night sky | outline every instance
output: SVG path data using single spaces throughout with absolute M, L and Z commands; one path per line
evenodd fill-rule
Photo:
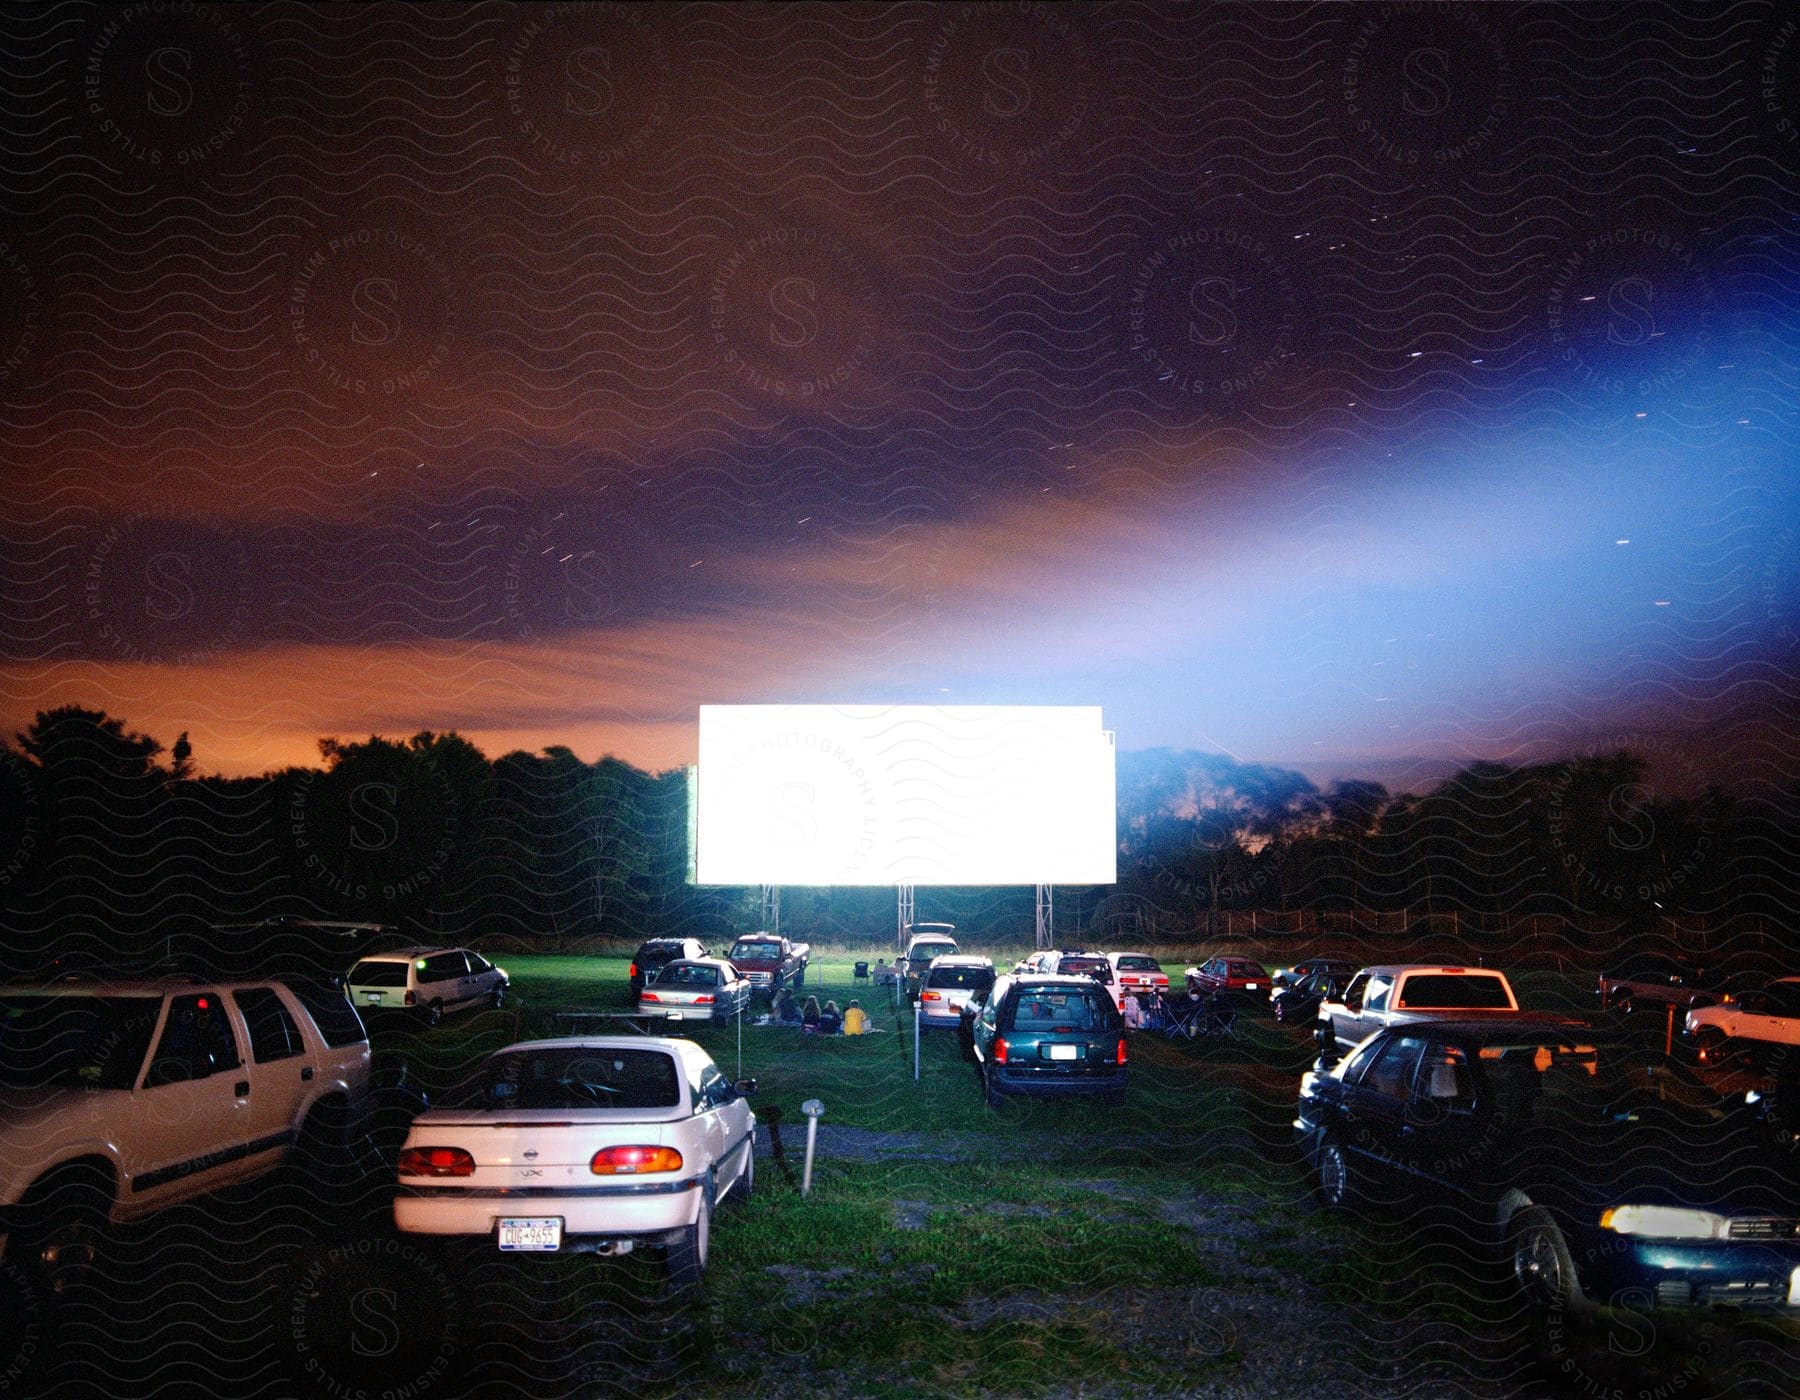
M 492 753 L 559 743 L 659 768 L 692 760 L 696 706 L 716 702 L 1099 703 L 1126 750 L 1167 744 L 1416 786 L 1471 757 L 1531 759 L 1624 745 L 1698 781 L 1791 785 L 1800 597 L 1795 480 L 1800 363 L 1800 35 L 1792 10 L 1744 2 L 1689 11 L 1640 6 L 328 7 L 58 6 L 0 11 L 0 208 L 0 722 L 9 733 L 52 704 L 100 706 L 167 742 L 189 730 L 198 767 L 237 774 L 317 760 L 316 738 L 457 728 Z

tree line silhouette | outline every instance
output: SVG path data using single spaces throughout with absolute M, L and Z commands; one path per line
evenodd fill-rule
M 570 947 L 591 939 L 691 933 L 720 943 L 757 920 L 759 892 L 689 885 L 685 772 L 649 773 L 610 756 L 589 764 L 563 746 L 490 758 L 455 732 L 319 743 L 320 763 L 242 779 L 199 773 L 186 733 L 169 748 L 102 711 L 69 706 L 44 712 L 0 751 L 0 907 L 8 963 L 30 965 L 78 944 L 148 958 L 184 930 L 292 917 L 377 921 L 434 938 Z M 1641 754 L 1623 750 L 1525 766 L 1476 761 L 1425 793 L 1392 793 L 1374 781 L 1338 781 L 1321 790 L 1295 770 L 1164 748 L 1119 755 L 1117 886 L 1057 892 L 1060 923 L 1103 940 L 1123 917 L 1132 928 L 1205 934 L 1224 910 L 1537 916 L 1635 930 L 1659 919 L 1762 920 L 1785 942 L 1793 900 L 1790 848 L 1779 812 L 1718 790 L 1669 791 Z M 784 890 L 783 922 L 806 934 L 876 945 L 894 934 L 893 892 L 882 889 Z M 920 917 L 952 917 L 968 934 L 1030 937 L 1030 890 L 922 890 Z

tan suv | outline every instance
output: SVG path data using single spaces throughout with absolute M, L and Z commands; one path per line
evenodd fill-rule
M 271 1170 L 297 1149 L 326 1170 L 348 1161 L 349 1133 L 365 1108 L 371 1050 L 360 1020 L 340 986 L 327 981 L 179 978 L 107 981 L 64 978 L 52 984 L 0 986 L 0 1235 L 6 1255 L 38 1270 L 57 1291 L 72 1269 L 90 1261 L 100 1226 L 137 1218 Z
M 500 1007 L 510 983 L 507 972 L 467 948 L 417 947 L 366 956 L 353 967 L 346 978 L 351 1001 L 363 1010 L 411 1009 L 429 1025 L 434 1025 L 446 1014 L 459 1009 L 480 1006 Z

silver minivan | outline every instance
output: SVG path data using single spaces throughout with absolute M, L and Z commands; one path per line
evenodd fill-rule
M 509 984 L 508 974 L 479 954 L 464 948 L 418 947 L 367 956 L 352 968 L 346 979 L 351 1002 L 360 1010 L 410 1009 L 432 1026 L 445 1014 L 458 1009 L 483 1005 L 500 1007 Z
M 963 1007 L 985 1000 L 995 981 L 995 973 L 991 958 L 971 955 L 944 955 L 936 958 L 922 974 L 919 1001 L 921 1025 L 957 1027 Z

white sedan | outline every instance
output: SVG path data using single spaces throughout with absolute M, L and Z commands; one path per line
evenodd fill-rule
M 1703 1063 L 1716 1063 L 1732 1051 L 1756 1048 L 1747 1041 L 1770 1045 L 1800 1045 L 1800 978 L 1787 977 L 1772 982 L 1764 989 L 1746 991 L 1724 1002 L 1692 1010 L 1686 1016 L 1685 1029 Z
M 487 1238 L 499 1251 L 625 1253 L 642 1246 L 662 1249 L 672 1287 L 697 1285 L 706 1268 L 712 1215 L 729 1193 L 748 1200 L 755 1186 L 754 1117 L 745 1099 L 756 1090 L 754 1081 L 728 1081 L 700 1046 L 683 1039 L 614 1036 L 520 1042 L 496 1052 L 413 1123 L 399 1158 L 394 1222 L 401 1233 Z

